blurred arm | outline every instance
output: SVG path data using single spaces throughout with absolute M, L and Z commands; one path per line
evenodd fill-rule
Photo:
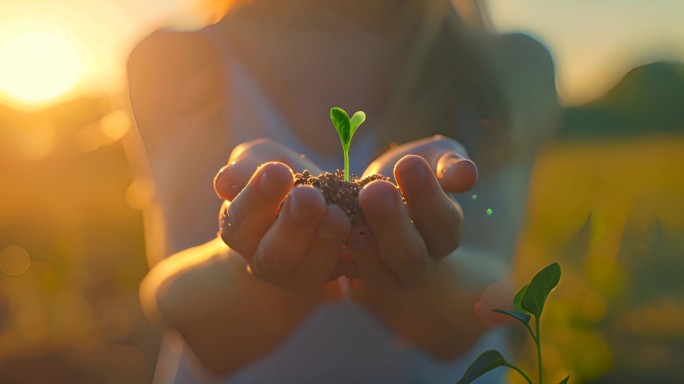
M 141 284 L 140 291 L 142 304 L 149 317 L 161 325 L 179 332 L 204 367 L 217 374 L 227 374 L 267 354 L 289 334 L 313 306 L 314 298 L 295 295 L 284 289 L 257 279 L 248 273 L 242 257 L 231 251 L 216 237 L 221 200 L 217 198 L 212 183 L 216 172 L 225 162 L 234 146 L 225 123 L 226 82 L 224 65 L 215 45 L 201 33 L 156 32 L 140 43 L 131 54 L 128 63 L 129 93 L 141 141 L 138 160 L 155 185 L 155 198 L 145 212 L 148 248 L 157 255 L 149 263 L 154 265 Z
M 317 297 L 308 297 L 285 290 L 255 277 L 247 271 L 246 264 L 240 255 L 230 250 L 219 238 L 208 243 L 178 253 L 158 263 L 143 280 L 140 290 L 142 305 L 149 317 L 158 323 L 179 331 L 202 364 L 214 374 L 228 374 L 251 362 L 262 358 L 285 339 L 317 303 Z
M 490 316 L 490 309 L 507 307 L 511 303 L 506 283 L 500 281 L 508 276 L 518 234 L 523 221 L 531 170 L 537 151 L 555 130 L 560 110 L 555 89 L 553 62 L 548 52 L 541 44 L 524 35 L 503 36 L 497 35 L 485 43 L 487 62 L 494 76 L 494 85 L 500 91 L 506 127 L 482 127 L 485 134 L 481 136 L 473 157 L 479 169 L 479 178 L 474 191 L 459 195 L 457 199 L 464 212 L 462 241 L 458 250 L 442 261 L 431 277 L 429 284 L 415 289 L 399 289 L 391 291 L 378 285 L 379 289 L 357 289 L 359 300 L 365 303 L 400 335 L 436 357 L 450 359 L 460 356 L 487 329 L 485 324 L 495 324 L 499 319 Z M 487 214 L 488 207 L 493 210 L 492 216 Z M 501 124 L 497 120 L 483 123 Z M 470 198 L 476 192 L 477 199 Z
M 217 218 L 221 203 L 213 191 L 213 178 L 217 169 L 224 165 L 233 146 L 224 117 L 226 98 L 224 69 L 219 53 L 213 43 L 200 33 L 172 32 L 154 32 L 132 51 L 128 61 L 128 82 L 131 105 L 138 129 L 137 161 L 141 170 L 150 178 L 156 188 L 152 204 L 145 209 L 147 239 L 149 248 L 155 255 L 150 264 L 186 248 L 207 242 L 214 238 L 218 228 Z

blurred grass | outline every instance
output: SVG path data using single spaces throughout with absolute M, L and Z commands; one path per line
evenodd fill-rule
M 6 109 L 0 115 L 0 248 L 3 253 L 0 275 L 0 383 L 150 383 L 160 336 L 144 319 L 138 304 L 137 285 L 146 271 L 141 214 L 126 203 L 126 191 L 134 179 L 122 145 L 116 136 L 128 129 L 125 120 L 119 122 L 118 132 L 111 127 L 112 116 L 117 116 L 105 96 L 71 101 L 52 109 L 34 113 L 23 113 Z M 13 275 L 7 273 L 13 261 L 7 247 L 23 248 L 30 256 L 30 264 Z
M 559 382 L 569 371 L 577 382 L 608 383 L 684 382 L 684 375 L 680 368 L 684 363 L 684 262 L 684 159 L 684 135 L 660 135 L 605 141 L 558 143 L 547 147 L 540 155 L 533 174 L 527 219 L 518 247 L 515 270 L 520 282 L 527 280 L 537 271 L 553 261 L 561 262 L 563 276 L 559 287 L 552 295 L 543 321 L 544 331 L 545 365 L 550 382 Z M 531 344 L 524 355 L 530 361 Z
M 535 164 L 529 198 L 526 222 L 521 233 L 514 270 L 519 281 L 527 281 L 541 268 L 556 260 L 561 263 L 563 274 L 559 288 L 552 293 L 543 322 L 546 374 L 550 382 L 557 382 L 571 372 L 573 383 L 657 383 L 684 382 L 684 301 L 684 184 L 684 123 L 679 123 L 681 102 L 641 104 L 639 94 L 657 100 L 677 93 L 663 85 L 676 86 L 677 81 L 653 81 L 652 73 L 668 80 L 671 73 L 683 73 L 680 65 L 657 66 L 646 78 L 634 71 L 624 90 L 591 105 L 566 111 L 565 125 L 557 141 L 544 148 Z M 0 106 L 0 383 L 150 383 L 159 343 L 160 332 L 146 322 L 138 305 L 137 288 L 146 271 L 142 219 L 139 209 L 151 192 L 144 181 L 135 179 L 120 139 L 131 126 L 124 112 L 113 108 L 107 96 L 73 100 L 43 112 L 23 113 Z M 532 351 L 530 343 L 516 359 L 523 368 Z M 527 343 L 526 335 L 514 333 L 513 342 Z M 630 121 L 629 129 L 621 130 L 622 122 Z M 667 126 L 658 121 L 658 116 L 666 116 Z

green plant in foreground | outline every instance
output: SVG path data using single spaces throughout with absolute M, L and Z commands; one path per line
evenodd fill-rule
M 528 330 L 536 345 L 538 369 L 538 383 L 543 384 L 540 321 L 545 302 L 549 294 L 559 284 L 561 273 L 559 263 L 553 263 L 542 270 L 534 276 L 530 283 L 524 286 L 518 291 L 513 300 L 513 310 L 494 309 L 494 311 L 508 316 L 518 321 Z M 488 350 L 481 354 L 468 368 L 458 384 L 468 384 L 488 372 L 499 367 L 508 367 L 519 373 L 528 383 L 532 384 L 530 377 L 518 367 L 509 362 L 496 350 Z M 570 377 L 569 375 L 558 384 L 567 384 Z M 534 331 L 529 323 L 534 316 Z
M 360 125 L 365 121 L 366 117 L 365 113 L 361 111 L 358 111 L 350 118 L 346 112 L 342 109 L 334 106 L 330 111 L 330 117 L 339 135 L 342 145 L 344 156 L 344 180 L 348 182 L 350 181 L 349 161 L 349 150 L 351 141 L 354 134 Z

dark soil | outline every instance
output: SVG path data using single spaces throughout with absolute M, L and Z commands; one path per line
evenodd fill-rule
M 367 184 L 375 180 L 390 180 L 388 177 L 378 174 L 371 175 L 360 179 L 352 175 L 349 182 L 344 181 L 344 171 L 338 170 L 334 173 L 326 172 L 317 176 L 312 175 L 309 171 L 306 170 L 301 173 L 295 173 L 295 186 L 300 185 L 309 185 L 317 188 L 322 191 L 327 204 L 337 204 L 349 217 L 353 227 L 364 222 L 364 216 L 358 201 L 359 191 Z

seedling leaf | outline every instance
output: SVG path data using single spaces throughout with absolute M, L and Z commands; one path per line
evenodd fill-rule
M 354 135 L 354 134 L 360 125 L 365 121 L 366 117 L 365 113 L 361 111 L 357 111 L 351 118 L 350 123 L 350 141 L 351 141 Z
M 564 379 L 558 384 L 567 384 L 569 382 L 570 376 L 569 374 L 565 379 Z
M 506 315 L 515 319 L 519 321 L 524 325 L 529 323 L 531 316 L 530 314 L 513 310 L 513 311 L 498 309 L 494 309 L 494 312 L 500 313 Z
M 366 116 L 364 112 L 358 110 L 351 119 L 343 109 L 336 107 L 330 109 L 330 116 L 340 138 L 343 150 L 344 160 L 344 180 L 349 183 L 350 179 L 349 154 L 351 139 L 358 128 L 365 120 Z
M 333 107 L 330 111 L 330 116 L 333 123 L 340 137 L 342 144 L 344 150 L 348 150 L 351 140 L 351 126 L 350 119 L 347 113 L 342 109 L 337 107 Z
M 522 308 L 528 311 L 537 317 L 537 320 L 541 315 L 545 302 L 549 294 L 559 283 L 561 274 L 559 263 L 554 263 L 541 270 L 538 274 L 534 276 L 531 282 L 523 295 L 521 303 Z
M 528 313 L 528 311 L 522 307 L 522 299 L 530 284 L 526 284 L 528 285 L 525 285 L 518 291 L 514 297 L 513 302 L 513 308 L 514 310 L 519 312 Z
M 511 366 L 497 350 L 489 350 L 482 353 L 468 368 L 461 379 L 459 380 L 457 384 L 468 384 L 488 372 L 496 368 L 504 366 Z

